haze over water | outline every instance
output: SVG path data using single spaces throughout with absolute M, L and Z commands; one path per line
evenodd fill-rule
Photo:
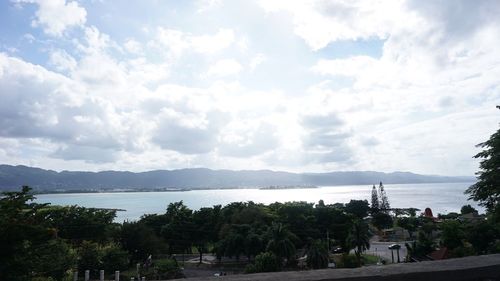
M 232 202 L 245 201 L 250 201 L 267 204 L 275 202 L 300 201 L 316 203 L 320 200 L 324 200 L 325 204 L 346 203 L 353 199 L 370 201 L 371 195 L 371 185 L 356 185 L 352 186 L 327 186 L 311 189 L 263 190 L 256 189 L 196 190 L 181 192 L 142 192 L 108 193 L 56 194 L 36 195 L 38 203 L 50 203 L 56 205 L 77 205 L 87 207 L 114 208 L 127 210 L 117 212 L 116 222 L 127 220 L 138 220 L 142 214 L 164 213 L 168 204 L 174 202 L 182 200 L 188 207 L 194 210 L 203 207 L 210 207 L 218 204 L 225 205 Z M 463 193 L 472 183 L 429 183 L 425 184 L 384 184 L 391 206 L 397 208 L 414 207 L 422 210 L 429 206 L 436 216 L 438 213 L 459 212 L 462 205 L 469 204 L 477 208 L 479 207 L 473 202 L 467 200 L 467 196 Z

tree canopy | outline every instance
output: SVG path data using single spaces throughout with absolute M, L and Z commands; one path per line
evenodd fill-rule
M 474 156 L 474 158 L 481 159 L 480 164 L 480 169 L 477 173 L 477 182 L 469 187 L 465 192 L 470 195 L 469 199 L 479 201 L 480 205 L 485 206 L 489 212 L 496 213 L 496 221 L 500 220 L 500 211 L 498 207 L 500 199 L 500 129 L 498 129 L 488 140 L 477 145 L 484 150 Z

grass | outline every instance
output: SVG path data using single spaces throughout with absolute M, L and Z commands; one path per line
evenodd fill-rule
M 377 256 L 368 254 L 364 254 L 362 255 L 364 262 L 364 264 L 367 265 L 372 264 L 376 264 L 381 259 Z

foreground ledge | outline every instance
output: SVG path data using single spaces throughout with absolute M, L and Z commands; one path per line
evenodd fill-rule
M 379 280 L 406 280 L 410 281 L 415 280 L 437 281 L 446 280 L 500 280 L 500 254 L 493 255 L 473 256 L 469 257 L 436 261 L 430 261 L 414 263 L 408 263 L 394 264 L 382 266 L 371 266 L 354 269 L 329 269 L 305 271 L 293 271 L 287 272 L 265 273 L 234 275 L 219 277 L 190 278 L 189 280 L 228 280 L 241 281 L 258 280 L 269 281 L 273 280 L 300 281 L 306 280 L 315 281 L 323 281 L 332 280 L 336 281 L 347 280 L 351 281 L 366 280 L 374 281 Z

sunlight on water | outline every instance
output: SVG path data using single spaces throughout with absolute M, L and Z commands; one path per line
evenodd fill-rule
M 37 195 L 37 203 L 50 203 L 56 205 L 78 205 L 88 207 L 126 209 L 126 211 L 117 213 L 117 221 L 134 220 L 147 213 L 163 213 L 169 203 L 183 200 L 186 205 L 192 209 L 198 209 L 202 207 L 208 207 L 218 204 L 224 205 L 235 201 L 251 201 L 268 204 L 275 202 L 299 201 L 316 202 L 322 199 L 326 204 L 341 203 L 346 203 L 353 199 L 370 201 L 371 193 L 371 186 L 367 185 L 357 186 L 328 186 L 310 189 L 267 190 L 249 189 L 215 190 L 197 190 L 182 192 L 146 192 L 112 193 L 56 194 Z M 403 184 L 385 185 L 385 189 L 392 207 L 415 207 L 421 209 L 429 207 L 433 210 L 434 214 L 452 212 L 459 212 L 462 205 L 469 204 L 478 207 L 475 203 L 467 200 L 467 196 L 462 193 L 472 183 L 441 183 L 437 184 Z

